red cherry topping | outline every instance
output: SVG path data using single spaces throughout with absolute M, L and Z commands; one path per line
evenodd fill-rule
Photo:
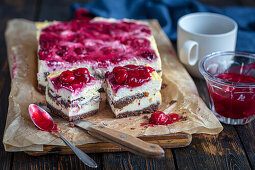
M 72 71 L 68 70 L 63 72 L 60 74 L 60 81 L 64 84 L 69 84 L 73 81 L 75 80 L 75 76 L 74 76 Z
M 147 28 L 142 28 L 142 30 L 141 31 L 146 33 L 150 35 L 151 33 L 151 31 Z
M 155 56 L 153 52 L 147 51 L 143 52 L 140 54 L 143 58 L 144 58 L 151 61 L 153 60 Z
M 81 63 L 85 62 L 98 63 L 108 63 L 106 64 L 94 64 L 95 68 L 107 68 L 112 64 L 117 64 L 123 61 L 135 58 L 138 60 L 144 60 L 153 61 L 156 57 L 154 50 L 150 46 L 150 41 L 146 38 L 151 35 L 149 27 L 143 24 L 136 23 L 132 22 L 118 21 L 112 23 L 103 21 L 99 21 L 87 22 L 93 15 L 89 14 L 89 12 L 83 9 L 79 9 L 75 15 L 79 20 L 73 20 L 69 22 L 57 22 L 41 30 L 41 33 L 39 39 L 40 48 L 38 55 L 40 60 L 44 60 L 48 63 L 48 67 L 52 70 L 56 70 L 61 69 L 62 63 L 66 64 L 71 63 Z M 59 66 L 54 65 L 49 61 L 54 61 L 61 63 Z
M 86 54 L 87 53 L 84 47 L 79 47 L 75 49 L 74 48 L 75 53 L 79 55 Z
M 155 111 L 151 116 L 149 120 L 149 123 L 152 124 L 160 125 L 164 125 L 166 124 L 168 120 L 168 116 L 167 115 L 166 116 L 164 112 L 160 111 Z
M 176 122 L 180 119 L 180 116 L 179 115 L 175 113 L 172 113 L 167 115 L 169 118 L 167 123 L 170 124 Z
M 61 57 L 63 57 L 67 55 L 69 48 L 66 46 L 61 46 L 56 49 L 58 49 L 56 53 L 58 55 Z
M 77 77 L 78 77 L 80 81 L 89 82 L 91 77 L 90 76 L 89 72 L 87 68 L 79 68 L 74 70 L 73 69 L 73 74 Z
M 89 72 L 87 68 L 80 68 L 73 70 L 73 74 L 76 76 L 90 75 L 89 74 Z
M 87 68 L 77 68 L 79 69 L 71 70 L 73 71 L 68 70 L 61 73 L 60 76 L 52 78 L 50 80 L 56 89 L 64 88 L 68 90 L 73 92 L 74 91 L 83 87 L 92 80 L 95 80 L 92 76 L 91 77 Z
M 166 125 L 174 123 L 183 118 L 184 117 L 177 115 L 179 114 L 173 113 L 167 115 L 163 112 L 159 111 L 155 111 L 157 112 L 154 112 L 151 116 L 149 120 L 149 124 L 152 125 Z M 148 125 L 148 123 L 143 124 L 146 125 Z
M 149 40 L 148 40 L 144 38 L 128 38 L 123 41 L 121 42 L 124 44 L 130 46 L 135 49 L 143 48 L 151 46 L 150 45 L 150 44 Z
M 149 81 L 151 77 L 151 72 L 155 71 L 153 68 L 145 66 L 129 65 L 125 65 L 127 66 L 119 67 L 115 67 L 112 72 L 107 73 L 106 76 L 106 77 L 108 80 L 112 85 L 111 86 L 114 92 L 117 92 L 120 87 L 121 89 L 121 86 L 130 87 L 130 88 L 135 87 L 141 86 L 143 84 Z
M 128 75 L 126 69 L 127 68 L 122 67 L 118 66 L 120 67 L 115 67 L 113 70 L 114 76 L 116 83 L 120 85 L 121 84 L 123 84 L 126 80 Z

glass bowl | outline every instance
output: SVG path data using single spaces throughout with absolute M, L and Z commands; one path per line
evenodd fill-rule
M 236 125 L 240 125 L 248 123 L 252 121 L 255 117 L 255 55 L 253 54 L 241 52 L 233 52 L 228 51 L 224 52 L 219 52 L 213 53 L 202 58 L 199 63 L 199 70 L 204 77 L 206 81 L 210 99 L 210 107 L 218 119 L 222 122 L 228 124 Z

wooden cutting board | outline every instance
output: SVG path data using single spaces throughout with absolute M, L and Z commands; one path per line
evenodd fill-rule
M 184 147 L 190 144 L 192 140 L 192 135 L 184 133 L 176 133 L 172 134 L 159 136 L 144 136 L 138 137 L 141 139 L 147 142 L 157 144 L 161 146 L 163 148 L 173 148 Z M 85 152 L 88 153 L 112 152 L 116 152 L 127 151 L 111 143 L 101 142 L 103 143 L 94 143 L 77 146 L 79 148 Z M 44 145 L 43 150 L 44 151 L 33 151 L 25 152 L 28 154 L 34 156 L 38 156 L 48 154 L 73 154 L 73 151 L 67 146 Z
M 163 148 L 171 148 L 184 147 L 190 144 L 193 137 L 189 134 L 183 133 L 175 133 L 164 135 L 160 135 L 166 132 L 162 132 L 157 135 L 153 134 L 157 134 L 156 132 L 154 133 L 150 133 L 155 136 L 140 136 L 139 138 L 150 143 L 158 144 L 159 145 Z M 80 145 L 76 146 L 87 153 L 113 152 L 116 152 L 125 151 L 125 150 L 113 144 L 106 142 L 101 141 L 103 142 L 95 143 L 91 143 Z M 155 37 L 157 42 L 158 42 L 160 49 L 159 47 L 160 52 L 166 56 L 173 55 L 175 55 L 173 50 L 171 44 L 165 35 L 161 33 L 162 31 L 160 27 L 156 21 L 150 21 L 150 24 L 155 32 Z M 73 154 L 73 152 L 70 148 L 66 146 L 54 145 L 44 144 L 43 149 L 43 151 L 27 151 L 28 154 L 36 156 L 54 153 L 55 154 Z M 180 67 L 178 71 L 186 71 L 180 66 Z M 83 139 L 85 144 L 87 139 Z M 189 80 L 189 83 L 192 83 L 192 80 Z M 174 60 L 173 60 L 173 62 L 178 62 Z M 70 133 L 69 136 L 67 135 L 68 138 L 71 134 Z M 194 85 L 194 88 L 196 91 L 195 87 Z M 58 123 L 62 123 L 64 122 L 60 122 Z M 164 39 L 161 38 L 163 37 Z
M 158 144 L 159 145 L 163 148 L 173 148 L 184 147 L 190 144 L 192 140 L 192 135 L 184 133 L 172 133 L 174 134 L 162 135 L 148 136 L 144 136 L 138 137 L 141 139 L 150 143 Z M 87 153 L 91 153 L 110 152 L 118 152 L 125 151 L 127 150 L 123 149 L 116 145 L 111 143 L 106 142 L 103 142 L 99 143 L 91 143 L 78 146 L 80 149 Z M 37 156 L 41 155 L 54 153 L 55 154 L 73 154 L 73 151 L 67 146 L 46 145 L 43 146 L 43 151 L 37 151 L 25 152 L 30 155 Z M 156 23 L 157 29 L 159 29 L 160 29 L 157 22 L 157 25 Z M 156 29 L 156 28 L 153 27 L 153 29 Z

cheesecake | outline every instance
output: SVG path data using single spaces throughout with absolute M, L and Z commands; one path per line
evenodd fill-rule
M 38 72 L 37 76 L 39 88 L 43 92 L 47 84 L 47 76 L 52 73 L 69 69 L 75 67 L 86 67 L 93 76 L 99 79 L 103 80 L 107 71 L 112 71 L 113 68 L 117 66 L 124 66 L 129 64 L 136 65 L 143 65 L 150 64 L 161 76 L 161 62 L 159 53 L 153 36 L 149 26 L 145 22 L 126 19 L 121 20 L 98 18 L 89 21 L 75 20 L 67 22 L 54 21 L 52 22 L 37 22 L 36 25 L 37 29 L 38 51 Z
M 161 94 L 160 92 L 162 81 L 161 77 L 158 74 L 153 68 L 149 66 L 137 65 L 128 65 L 124 66 L 118 66 L 114 68 L 112 72 L 107 72 L 105 76 L 105 81 L 103 86 L 107 96 L 107 100 L 114 114 L 114 118 L 119 118 L 137 115 L 144 113 L 151 113 L 157 110 L 161 102 Z
M 48 81 L 46 88 L 46 100 L 48 108 L 55 114 L 67 120 L 72 121 L 87 117 L 95 114 L 99 109 L 100 98 L 100 94 L 98 91 L 102 85 L 102 81 L 95 79 L 89 72 L 87 68 L 73 68 L 65 71 L 61 71 L 57 73 L 53 73 L 47 76 Z

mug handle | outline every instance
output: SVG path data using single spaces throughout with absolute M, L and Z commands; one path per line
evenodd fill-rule
M 180 56 L 179 56 L 182 63 L 188 65 L 193 66 L 197 63 L 198 59 L 198 46 L 199 46 L 197 42 L 192 40 L 189 40 L 185 42 L 182 47 L 180 51 Z

